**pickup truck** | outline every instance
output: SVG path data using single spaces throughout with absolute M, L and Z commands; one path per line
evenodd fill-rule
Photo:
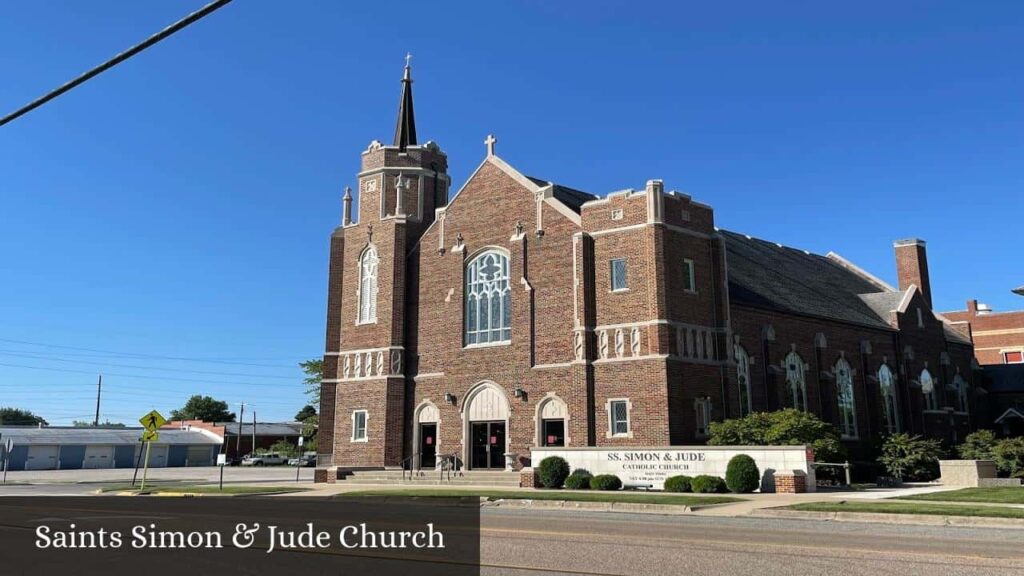
M 286 456 L 276 453 L 266 453 L 262 454 L 248 455 L 242 459 L 241 466 L 255 466 L 278 465 L 285 464 L 287 460 Z

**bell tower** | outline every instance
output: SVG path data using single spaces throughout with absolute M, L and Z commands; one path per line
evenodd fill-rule
M 320 449 L 324 465 L 338 467 L 379 467 L 399 466 L 403 457 L 407 353 L 405 338 L 406 307 L 410 281 L 408 253 L 435 218 L 435 210 L 446 206 L 450 181 L 447 171 L 447 156 L 434 141 L 418 144 L 412 90 L 411 56 L 407 56 L 393 143 L 386 146 L 376 139 L 362 152 L 355 197 L 358 201 L 358 214 L 353 214 L 353 195 L 347 188 L 343 201 L 342 224 L 332 234 L 330 256 L 327 337 L 320 411 Z

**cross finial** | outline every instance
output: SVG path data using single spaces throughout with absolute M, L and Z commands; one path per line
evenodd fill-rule
M 494 146 L 497 140 L 492 134 L 489 134 L 484 141 L 487 147 L 487 156 L 494 156 Z
M 411 61 L 412 57 L 411 53 L 407 53 L 405 57 L 406 65 L 405 63 L 406 68 L 412 67 L 411 66 Z

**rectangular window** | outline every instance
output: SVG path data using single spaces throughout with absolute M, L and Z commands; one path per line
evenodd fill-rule
M 1009 364 L 1024 363 L 1024 351 L 1013 351 L 1009 352 L 1004 352 L 1004 363 Z
M 693 260 L 684 258 L 682 266 L 684 289 L 689 292 L 696 292 L 695 272 L 695 268 Z
M 706 437 L 708 434 L 708 428 L 711 418 L 711 402 L 709 398 L 700 398 L 695 401 L 695 413 L 696 437 Z
M 367 411 L 363 410 L 355 410 L 352 415 L 352 441 L 354 442 L 367 440 L 367 431 L 366 427 L 367 419 Z
M 627 278 L 627 267 L 625 259 L 612 259 L 610 262 L 610 282 L 612 291 L 623 290 L 628 289 Z
M 629 434 L 629 426 L 628 403 L 626 400 L 614 400 L 609 402 L 611 435 L 616 436 L 625 435 Z

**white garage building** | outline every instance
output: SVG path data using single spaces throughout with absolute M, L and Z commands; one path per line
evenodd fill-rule
M 142 448 L 140 441 L 143 428 L 103 428 L 8 426 L 0 428 L 0 446 L 6 445 L 8 440 L 13 440 L 13 447 L 9 455 L 0 448 L 0 462 L 6 457 L 9 470 L 84 469 L 111 468 L 133 468 Z M 184 466 L 210 466 L 215 464 L 223 442 L 223 437 L 207 430 L 193 428 L 189 429 L 161 429 L 159 440 L 152 445 L 149 461 L 149 467 Z

